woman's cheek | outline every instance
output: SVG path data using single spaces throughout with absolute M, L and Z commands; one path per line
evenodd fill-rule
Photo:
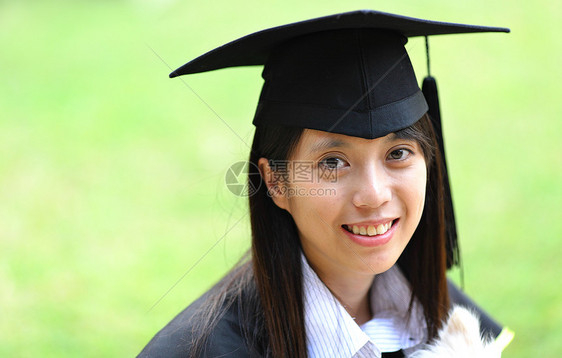
M 318 183 L 305 183 L 291 186 L 290 191 L 291 196 L 288 199 L 289 207 L 289 211 L 298 226 L 314 226 L 315 230 L 322 230 L 320 226 L 324 226 L 328 227 L 332 218 L 338 210 L 337 206 L 341 201 L 339 194 L 341 191 L 335 183 L 326 183 L 320 182 Z M 305 227 L 300 227 L 301 231 Z
M 412 204 L 416 209 L 417 214 L 420 218 L 423 211 L 425 200 L 427 179 L 427 174 L 424 161 L 423 166 L 419 165 L 417 166 L 416 170 L 412 172 L 409 178 L 403 178 L 410 184 L 405 188 L 410 188 L 409 193 L 406 195 L 412 199 Z

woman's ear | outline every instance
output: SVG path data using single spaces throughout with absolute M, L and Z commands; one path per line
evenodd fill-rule
M 289 211 L 288 208 L 288 200 L 286 194 L 285 196 L 286 190 L 285 183 L 280 180 L 281 176 L 277 174 L 273 170 L 270 166 L 268 159 L 263 157 L 258 160 L 258 165 L 262 178 L 267 186 L 268 194 L 279 208 Z

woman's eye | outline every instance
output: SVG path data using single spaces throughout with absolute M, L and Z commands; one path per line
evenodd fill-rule
M 392 160 L 405 160 L 412 152 L 406 149 L 397 149 L 390 152 L 390 153 L 388 157 Z
M 345 161 L 339 158 L 335 157 L 329 157 L 319 161 L 319 167 L 326 169 L 333 170 L 335 170 L 341 168 L 345 165 Z

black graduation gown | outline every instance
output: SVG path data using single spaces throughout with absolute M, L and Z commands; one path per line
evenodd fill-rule
M 207 293 L 193 303 L 176 316 L 173 320 L 160 330 L 137 356 L 143 358 L 170 357 L 187 357 L 190 347 L 191 340 L 192 318 L 197 309 L 204 303 L 207 297 Z M 209 358 L 229 358 L 258 357 L 257 353 L 252 353 L 245 342 L 240 325 L 240 319 L 238 311 L 234 304 L 219 321 L 206 345 L 206 351 L 202 357 Z M 449 281 L 448 285 L 451 304 L 465 306 L 480 315 L 482 335 L 497 337 L 503 328 L 480 308 L 454 284 Z M 383 358 L 396 358 L 403 357 L 402 351 L 391 353 L 383 353 Z

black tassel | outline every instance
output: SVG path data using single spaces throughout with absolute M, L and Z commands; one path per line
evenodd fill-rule
M 444 201 L 445 213 L 446 235 L 447 268 L 451 268 L 453 265 L 460 266 L 460 252 L 457 240 L 457 233 L 454 212 L 446 162 L 442 131 L 440 110 L 436 80 L 429 75 L 423 80 L 422 90 L 429 107 L 428 113 L 430 117 L 436 134 L 443 163 L 443 167 Z

